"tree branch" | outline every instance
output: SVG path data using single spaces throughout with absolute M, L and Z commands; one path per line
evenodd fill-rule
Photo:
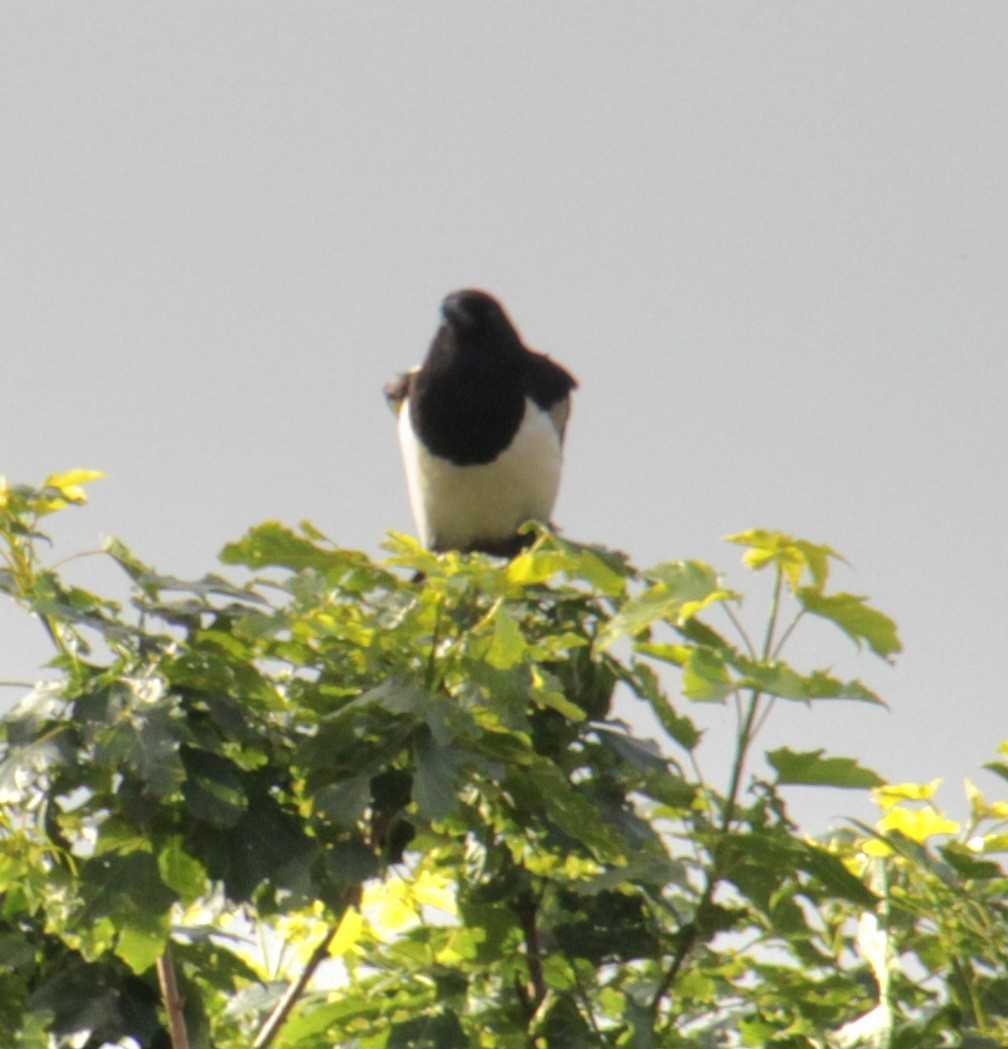
M 542 964 L 537 924 L 537 904 L 531 893 L 525 893 L 518 899 L 515 909 L 524 934 L 528 970 L 531 989 L 531 1010 L 533 1014 L 546 996 L 547 990 Z
M 179 993 L 174 966 L 172 959 L 170 945 L 166 944 L 163 953 L 157 960 L 156 968 L 163 1002 L 167 1016 L 170 1040 L 172 1049 L 189 1049 L 189 1042 L 185 1025 L 183 1009 L 184 1003 Z
M 328 955 L 329 947 L 341 923 L 337 921 L 330 926 L 308 960 L 303 970 L 287 989 L 261 1027 L 252 1044 L 252 1049 L 267 1049 L 272 1043 L 318 968 Z

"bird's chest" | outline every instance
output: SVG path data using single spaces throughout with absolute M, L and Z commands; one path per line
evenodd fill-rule
M 522 398 L 520 417 L 508 442 L 490 461 L 459 463 L 436 453 L 416 431 L 409 410 L 400 413 L 399 430 L 412 508 L 425 544 L 436 549 L 465 548 L 480 540 L 501 539 L 512 535 L 517 526 L 529 519 L 548 521 L 559 487 L 561 456 L 559 436 L 548 415 L 531 400 Z

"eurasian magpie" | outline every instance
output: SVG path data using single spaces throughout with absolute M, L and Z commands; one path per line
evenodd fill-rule
M 547 356 L 528 349 L 497 300 L 482 290 L 466 289 L 449 294 L 441 305 L 442 322 L 422 364 L 385 386 L 385 395 L 396 416 L 412 511 L 424 546 L 435 551 L 480 551 L 509 558 L 527 544 L 530 538 L 516 535 L 518 526 L 529 519 L 547 523 L 557 495 L 561 465 L 561 451 L 575 378 Z

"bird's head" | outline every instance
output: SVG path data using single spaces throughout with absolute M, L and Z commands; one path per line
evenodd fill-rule
M 453 332 L 457 340 L 464 345 L 483 347 L 521 347 L 521 339 L 498 301 L 485 292 L 475 289 L 464 289 L 449 294 L 442 303 L 441 312 L 445 323 Z

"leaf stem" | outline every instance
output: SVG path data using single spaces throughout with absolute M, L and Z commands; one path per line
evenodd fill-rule
M 756 651 L 743 625 L 727 602 L 722 602 L 719 607 L 723 610 L 739 635 L 750 657 L 756 658 Z
M 432 631 L 431 644 L 425 675 L 425 685 L 429 693 L 433 691 L 437 675 L 438 661 L 438 648 L 441 637 L 441 627 L 444 609 L 444 598 L 440 597 L 437 599 L 435 621 Z
M 760 692 L 752 691 L 744 721 L 739 730 L 736 753 L 728 788 L 722 808 L 719 830 L 720 839 L 711 849 L 711 863 L 705 874 L 705 887 L 695 910 L 693 921 L 682 929 L 680 942 L 670 964 L 653 995 L 650 1004 L 651 1014 L 656 1014 L 662 1000 L 669 992 L 699 935 L 699 923 L 713 899 L 714 893 L 721 879 L 719 867 L 718 846 L 728 835 L 734 822 L 741 782 L 748 750 L 754 736 L 753 728 L 759 708 Z
M 771 658 L 777 659 L 782 651 L 784 646 L 801 619 L 805 614 L 805 609 L 801 609 L 796 614 L 788 626 L 784 631 L 774 648 L 771 654 Z
M 762 657 L 763 661 L 770 659 L 773 651 L 773 644 L 783 589 L 783 572 L 778 565 L 776 572 L 774 588 L 767 627 L 762 650 Z

